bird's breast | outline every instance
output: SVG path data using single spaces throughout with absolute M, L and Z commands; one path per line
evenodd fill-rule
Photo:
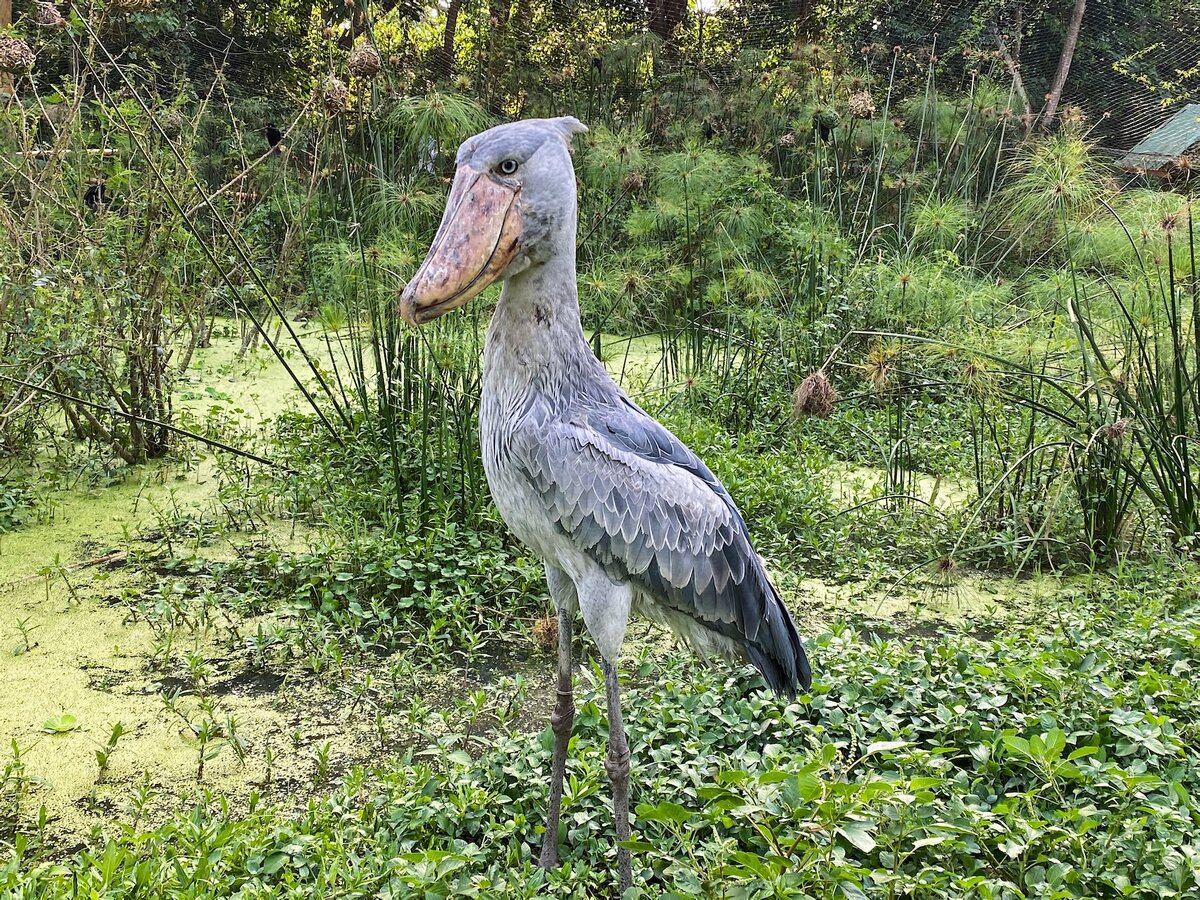
M 544 559 L 555 559 L 563 550 L 564 535 L 545 506 L 544 499 L 527 477 L 521 455 L 544 438 L 549 428 L 571 416 L 582 386 L 586 386 L 580 362 L 595 361 L 580 333 L 577 340 L 551 340 L 544 334 L 531 331 L 524 319 L 513 319 L 519 313 L 502 302 L 493 317 L 485 347 L 480 419 L 481 447 L 485 471 L 493 499 L 507 525 L 519 539 Z
M 508 385 L 489 384 L 485 379 L 480 411 L 481 448 L 485 473 L 494 503 L 507 525 L 520 540 L 544 558 L 552 554 L 552 545 L 559 536 L 539 496 L 523 473 L 514 455 L 514 442 L 520 428 L 529 427 L 526 422 L 535 399 L 526 392 L 510 389 Z

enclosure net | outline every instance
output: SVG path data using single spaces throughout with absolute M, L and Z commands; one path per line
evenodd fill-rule
M 201 96 L 217 84 L 222 95 L 243 106 L 246 120 L 282 118 L 301 103 L 323 74 L 343 70 L 347 51 L 367 34 L 380 49 L 385 71 L 405 92 L 418 93 L 433 83 L 478 98 L 495 116 L 595 112 L 597 92 L 617 67 L 625 76 L 621 91 L 645 89 L 649 80 L 636 77 L 666 68 L 718 92 L 775 60 L 837 47 L 846 55 L 846 73 L 872 76 L 877 83 L 930 81 L 943 90 L 967 91 L 981 78 L 1010 90 L 1013 115 L 1035 117 L 1044 110 L 1075 4 L 1003 0 L 837 4 L 764 2 L 749 0 L 639 0 L 602 6 L 558 0 L 441 0 L 437 3 L 294 2 L 234 5 L 144 0 L 109 0 L 96 36 L 136 83 L 169 95 L 173 89 Z M 1097 146 L 1113 155 L 1128 149 L 1195 95 L 1200 79 L 1200 21 L 1194 0 L 1134 4 L 1094 0 L 1087 3 L 1061 101 L 1071 115 L 1084 115 Z M 61 38 L 45 38 L 39 78 L 45 86 L 88 63 Z M 17 0 L 14 19 L 29 32 L 41 6 L 31 0 Z M 96 22 L 95 9 L 79 3 L 78 12 Z

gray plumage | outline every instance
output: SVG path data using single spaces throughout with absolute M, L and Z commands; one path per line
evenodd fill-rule
M 512 531 L 544 559 L 557 605 L 568 610 L 579 609 L 606 660 L 615 663 L 631 610 L 673 628 L 703 655 L 717 654 L 756 665 L 774 691 L 789 694 L 810 683 L 810 668 L 794 625 L 753 547 L 744 521 L 728 492 L 699 458 L 623 393 L 593 354 L 581 330 L 575 279 L 575 183 L 566 144 L 572 130 L 559 120 L 535 120 L 498 127 L 465 143 L 458 164 L 482 169 L 500 158 L 519 157 L 524 177 L 522 201 L 526 225 L 521 257 L 511 266 L 486 339 L 481 421 L 485 469 L 495 502 Z
M 400 312 L 411 324 L 422 324 L 461 306 L 498 278 L 505 284 L 487 333 L 480 418 L 484 465 L 493 498 L 510 529 L 542 558 L 558 614 L 558 666 L 556 700 L 551 718 L 554 741 L 546 822 L 539 864 L 548 870 L 558 865 L 563 782 L 574 717 L 572 631 L 577 610 L 600 651 L 609 717 L 605 768 L 612 782 L 620 893 L 632 886 L 629 809 L 630 750 L 622 721 L 617 661 L 630 613 L 637 612 L 671 627 L 701 652 L 754 663 L 775 691 L 787 694 L 810 684 L 809 664 L 791 619 L 752 547 L 744 520 L 720 482 L 688 448 L 627 398 L 590 351 L 580 324 L 575 265 L 576 189 L 568 147 L 572 135 L 586 129 L 576 119 L 566 117 L 513 123 L 476 135 L 461 145 L 447 209 L 427 257 L 400 296 Z

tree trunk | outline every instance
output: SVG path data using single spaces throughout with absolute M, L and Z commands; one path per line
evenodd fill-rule
M 531 0 L 518 0 L 513 18 L 517 24 L 516 36 L 513 42 L 514 46 L 513 61 L 519 66 L 523 66 L 528 57 L 534 33 L 532 19 Z
M 1012 79 L 1014 91 L 1022 105 L 1024 114 L 1028 116 L 1031 112 L 1031 106 L 1020 71 L 1020 65 L 1010 52 L 1005 43 L 1002 36 L 997 35 L 997 43 L 1002 57 L 1010 73 Z
M 448 76 L 453 74 L 455 60 L 454 45 L 459 14 L 463 0 L 450 0 L 446 13 L 446 20 L 443 35 L 440 63 L 444 68 L 443 74 Z
M 5 32 L 12 23 L 12 0 L 0 0 L 0 33 Z M 14 83 L 12 75 L 6 72 L 0 72 L 0 95 L 10 96 L 14 95 Z
M 649 30 L 666 43 L 671 43 L 676 30 L 686 20 L 688 7 L 687 0 L 649 0 Z
M 487 62 L 486 68 L 487 76 L 486 86 L 489 109 L 494 113 L 500 114 L 504 95 L 503 83 L 508 71 L 510 49 L 509 44 L 509 27 L 512 14 L 511 0 L 489 0 L 488 5 L 489 18 L 488 23 Z
M 1065 38 L 1058 65 L 1043 115 L 1042 128 L 1048 130 L 1053 123 L 1069 71 L 1080 30 L 1086 4 L 1086 0 L 1075 0 L 1072 15 Z

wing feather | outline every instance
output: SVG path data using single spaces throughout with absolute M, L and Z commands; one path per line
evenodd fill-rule
M 563 419 L 543 418 L 536 426 L 518 430 L 512 446 L 513 458 L 559 528 L 615 578 L 631 580 L 655 601 L 728 639 L 761 670 L 774 690 L 792 694 L 797 683 L 809 686 L 809 665 L 791 619 L 751 545 L 746 525 L 728 493 L 707 467 L 684 444 L 621 394 L 616 401 L 593 405 Z

